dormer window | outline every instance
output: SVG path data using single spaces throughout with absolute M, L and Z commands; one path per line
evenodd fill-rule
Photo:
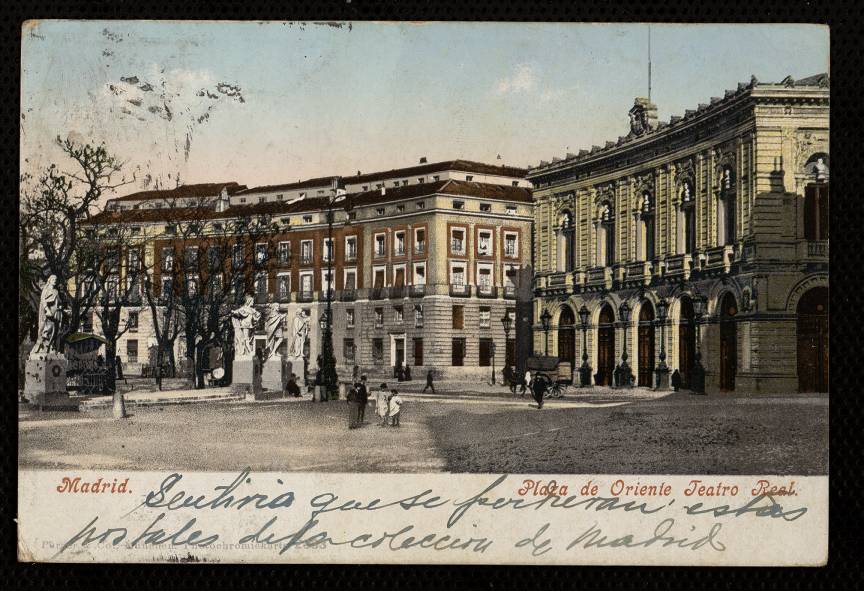
M 458 210 L 463 210 L 464 208 L 464 201 L 454 200 L 452 204 L 453 209 Z
M 487 203 L 481 203 L 480 206 L 480 211 L 483 212 L 490 212 L 491 210 L 491 204 Z
M 466 181 L 470 182 L 473 181 L 473 175 L 466 175 Z
M 303 223 L 307 223 L 306 224 L 312 223 L 313 220 L 312 215 L 304 215 L 303 218 Z

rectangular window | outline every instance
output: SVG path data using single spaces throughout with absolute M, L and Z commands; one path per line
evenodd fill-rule
M 478 239 L 477 250 L 479 255 L 484 256 L 489 256 L 493 254 L 492 239 L 492 232 L 489 230 L 480 230 L 478 233 Z
M 127 339 L 127 349 L 126 353 L 127 359 L 126 358 L 127 363 L 138 363 L 138 339 Z
M 464 329 L 464 306 L 460 305 L 452 305 L 452 329 Z
M 277 276 L 277 291 L 280 301 L 287 301 L 290 296 L 290 274 L 286 273 L 282 273 Z
M 280 265 L 286 265 L 290 263 L 291 253 L 291 245 L 289 241 L 283 241 L 279 242 L 278 249 L 278 261 Z
M 375 318 L 375 328 L 382 328 L 384 324 L 384 312 L 383 308 L 375 308 L 374 312 Z
M 357 219 L 357 213 L 353 211 L 352 212 L 348 212 L 347 217 L 348 220 L 352 220 L 352 221 Z
M 160 293 L 162 301 L 166 301 L 172 296 L 173 286 L 173 281 L 171 277 L 161 277 L 161 291 Z
M 255 282 L 255 299 L 256 303 L 266 303 L 268 290 L 267 274 L 263 272 L 256 273 Z
M 426 285 L 426 263 L 414 263 L 413 285 L 417 286 Z
M 312 273 L 306 272 L 308 273 L 300 273 L 300 291 L 305 298 L 311 298 L 313 290 L 313 277 Z
M 405 255 L 405 231 L 399 231 L 394 233 L 394 243 L 393 252 L 394 256 L 401 256 Z
M 452 366 L 464 366 L 465 348 L 465 338 L 452 338 Z
M 379 216 L 383 216 L 385 213 L 385 208 L 377 208 L 376 210 L 376 214 Z
M 307 265 L 312 264 L 313 254 L 313 240 L 301 240 L 301 264 Z
M 483 212 L 491 212 L 491 204 L 487 203 L 481 203 L 479 207 L 480 211 Z
M 491 324 L 491 311 L 490 307 L 480 307 L 479 312 L 479 328 L 490 328 Z
M 479 350 L 478 365 L 481 367 L 490 367 L 492 358 L 493 343 L 491 338 L 481 338 L 479 341 Z
M 222 267 L 223 259 L 223 248 L 217 245 L 213 245 L 208 248 L 207 254 L 208 258 L 208 268 L 212 271 L 216 271 Z
M 373 269 L 373 288 L 380 289 L 386 286 L 385 285 L 386 271 L 384 267 L 378 267 Z
M 425 228 L 415 228 L 414 233 L 414 250 L 415 254 L 424 254 L 426 250 L 426 234 Z
M 161 259 L 162 263 L 161 268 L 163 272 L 170 272 L 173 270 L 174 260 L 174 251 L 173 247 L 163 247 L 161 250 Z
M 382 257 L 386 256 L 386 234 L 376 234 L 374 237 L 374 241 L 375 245 L 374 250 L 375 257 Z
M 462 264 L 452 264 L 451 267 L 451 285 L 456 286 L 464 286 L 466 283 L 466 279 L 465 266 Z
M 256 265 L 262 265 L 266 263 L 268 257 L 267 248 L 267 244 L 263 243 L 258 243 L 255 247 L 255 259 Z
M 355 347 L 353 338 L 345 338 L 343 341 L 343 350 L 344 358 L 346 363 L 354 363 L 355 359 Z
M 424 365 L 423 354 L 423 338 L 413 338 L 414 350 L 414 366 L 420 366 Z
M 383 338 L 374 338 L 372 341 L 372 350 L 373 362 L 375 365 L 379 365 L 383 363 Z
M 353 308 L 348 308 L 350 309 L 346 309 L 346 326 L 349 328 L 353 328 L 355 324 L 355 312 Z
M 191 275 L 187 277 L 186 286 L 187 284 L 187 293 L 189 297 L 194 297 L 198 295 L 199 291 L 199 279 L 197 275 Z
M 222 273 L 216 273 L 210 275 L 209 280 L 209 285 L 210 293 L 214 295 L 214 296 L 221 295 L 223 287 L 223 277 Z
M 347 236 L 345 239 L 345 260 L 348 261 L 355 260 L 357 256 L 357 236 Z
M 333 243 L 328 237 L 323 240 L 323 256 L 322 260 L 325 262 L 331 261 L 333 256 Z
M 492 269 L 491 265 L 478 265 L 478 270 L 477 285 L 486 288 L 492 287 L 494 283 L 493 280 Z
M 473 175 L 466 175 L 466 181 L 473 181 Z
M 416 202 L 416 209 L 420 210 L 425 209 L 425 201 L 418 201 L 420 202 Z
M 302 219 L 303 219 L 303 223 L 308 224 L 312 223 L 313 219 L 312 215 L 304 215 Z
M 505 265 L 505 273 L 504 277 L 505 279 L 504 283 L 505 287 L 509 287 L 513 288 L 518 287 L 518 273 L 519 267 L 516 265 Z
M 405 208 L 405 206 L 401 204 L 396 207 L 396 211 L 399 213 L 400 213 L 404 212 Z
M 335 277 L 333 277 L 332 272 L 328 272 L 326 269 L 321 271 L 321 291 L 326 294 L 328 289 L 332 291 L 335 290 Z
M 514 216 L 517 214 L 517 210 L 516 206 L 512 206 L 508 205 L 507 207 L 506 205 L 505 211 L 508 216 Z
M 352 290 L 356 289 L 356 269 L 346 269 L 344 272 L 344 290 Z
M 464 201 L 458 200 L 453 200 L 452 205 L 453 209 L 458 210 L 463 210 L 464 208 Z
M 418 184 L 422 184 L 425 183 L 425 177 L 418 177 L 417 182 L 418 180 Z
M 186 267 L 189 268 L 194 267 L 198 265 L 198 246 L 187 246 L 184 250 L 184 262 Z
M 405 283 L 405 269 L 404 265 L 398 267 L 394 267 L 394 273 L 393 286 L 399 288 L 404 287 Z
M 504 256 L 511 258 L 515 258 L 518 257 L 518 234 L 514 233 L 505 233 L 504 240 Z
M 451 253 L 455 255 L 465 255 L 465 229 L 452 228 L 451 231 Z
M 440 180 L 440 176 L 438 175 L 433 175 L 433 181 L 437 181 L 436 182 Z
M 414 305 L 414 315 L 415 327 L 419 328 L 423 327 L 424 318 L 423 313 L 423 308 L 421 304 Z
M 401 324 L 404 320 L 404 310 L 402 306 L 395 306 L 394 309 L 394 323 Z
M 137 332 L 139 324 L 139 312 L 131 310 L 128 313 L 127 322 L 128 330 L 131 332 Z
M 128 250 L 127 257 L 127 269 L 130 271 L 137 271 L 141 269 L 141 264 L 140 249 L 136 248 L 133 248 Z
M 243 244 L 235 244 L 232 248 L 232 264 L 235 270 L 243 267 L 244 259 Z

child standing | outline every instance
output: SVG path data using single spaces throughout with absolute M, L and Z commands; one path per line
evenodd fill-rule
M 376 396 L 376 411 L 380 420 L 380 426 L 383 427 L 387 426 L 389 410 L 387 384 L 382 382 Z
M 399 427 L 400 422 L 401 408 L 403 401 L 399 395 L 397 390 L 393 389 L 389 398 L 389 415 L 392 426 Z

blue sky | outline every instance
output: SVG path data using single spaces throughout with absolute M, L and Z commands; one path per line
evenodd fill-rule
M 22 32 L 22 168 L 28 170 L 58 159 L 51 140 L 58 135 L 104 142 L 126 163 L 124 171 L 136 174 L 136 189 L 146 182 L 174 186 L 178 175 L 183 183 L 234 180 L 252 186 L 333 174 L 348 174 L 413 165 L 424 155 L 431 161 L 458 158 L 527 166 L 616 138 L 628 131 L 627 113 L 635 97 L 647 94 L 647 26 L 626 24 L 356 23 L 339 27 L 308 23 L 215 23 L 45 21 L 26 24 Z M 663 121 L 756 76 L 763 81 L 778 81 L 788 75 L 798 78 L 829 70 L 828 27 L 803 25 L 652 25 L 653 97 Z

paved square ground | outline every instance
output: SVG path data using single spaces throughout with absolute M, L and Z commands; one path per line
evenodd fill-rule
M 717 395 L 699 396 L 677 393 L 663 396 L 648 392 L 632 391 L 613 394 L 577 394 L 548 402 L 541 411 L 529 399 L 407 395 L 401 428 L 377 427 L 374 404 L 368 405 L 365 427 L 348 431 L 346 402 L 312 403 L 309 399 L 251 403 L 232 402 L 130 407 L 130 418 L 115 421 L 107 409 L 62 414 L 22 411 L 19 418 L 19 464 L 24 468 L 232 471 L 248 467 L 255 471 L 387 472 L 575 473 L 826 474 L 828 470 L 828 397 L 823 395 Z

